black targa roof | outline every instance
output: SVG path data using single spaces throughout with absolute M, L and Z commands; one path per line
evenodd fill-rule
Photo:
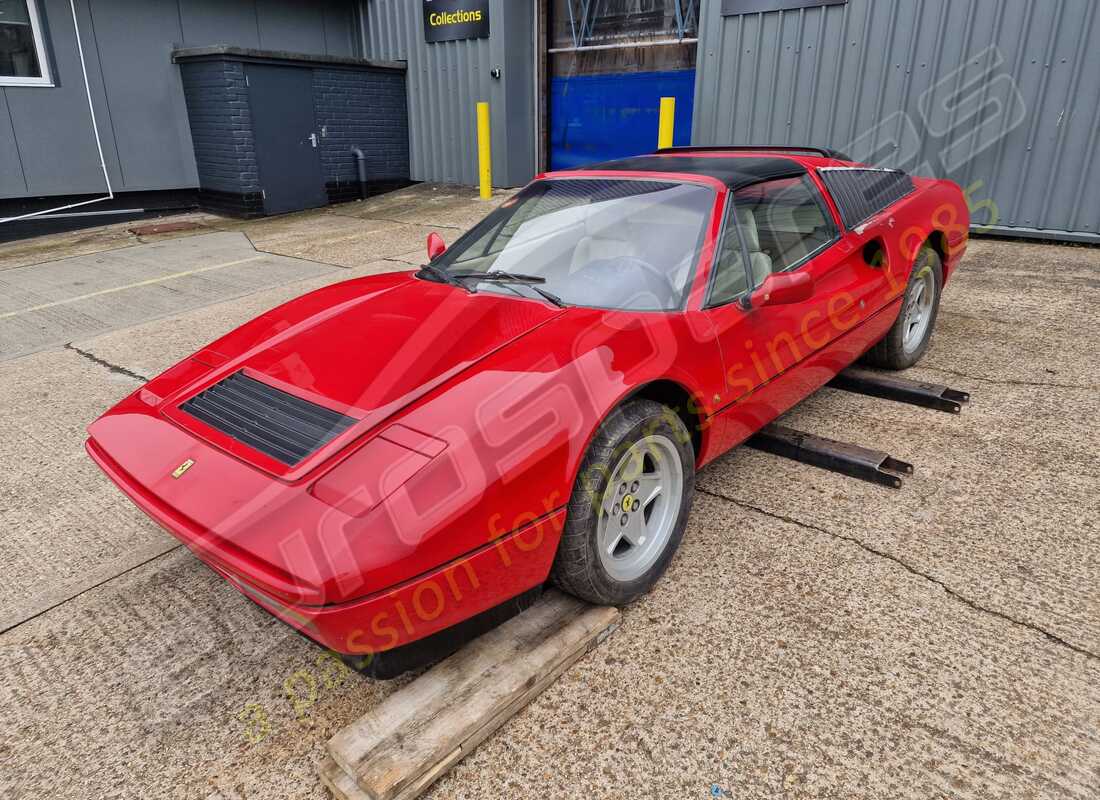
M 721 181 L 733 190 L 762 181 L 804 175 L 808 171 L 794 159 L 780 157 L 649 155 L 644 155 L 589 165 L 578 169 L 597 170 L 684 173 L 712 177 Z

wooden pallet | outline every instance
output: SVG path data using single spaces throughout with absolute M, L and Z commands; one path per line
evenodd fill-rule
M 565 670 L 617 628 L 621 617 L 617 608 L 592 606 L 557 592 L 548 592 L 530 609 L 480 637 L 392 695 L 367 714 L 337 733 L 328 744 L 329 757 L 320 766 L 320 776 L 338 800 L 409 800 L 415 798 L 558 678 Z

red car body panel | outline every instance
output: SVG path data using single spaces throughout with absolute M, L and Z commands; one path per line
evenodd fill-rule
M 317 290 L 265 313 L 164 372 L 91 423 L 87 448 L 94 461 L 143 510 L 256 602 L 327 647 L 343 653 L 376 652 L 412 642 L 479 613 L 547 580 L 580 462 L 600 423 L 619 402 L 657 383 L 683 392 L 686 414 L 697 423 L 697 466 L 705 465 L 808 396 L 867 351 L 894 323 L 917 249 L 932 236 L 942 237 L 945 282 L 966 250 L 967 206 L 957 185 L 915 178 L 916 190 L 851 231 L 844 231 L 835 205 L 814 170 L 846 164 L 830 158 L 790 156 L 806 168 L 843 235 L 801 268 L 812 276 L 815 290 L 807 301 L 781 305 L 705 307 L 704 301 L 729 190 L 717 178 L 676 172 L 676 154 L 667 155 L 668 170 L 638 174 L 713 187 L 714 206 L 683 310 L 640 312 L 554 306 L 546 302 L 425 281 L 407 272 L 360 278 Z M 355 420 L 348 429 L 291 467 L 214 429 L 179 408 L 182 403 L 236 371 Z M 863 248 L 876 240 L 887 254 L 885 267 L 868 266 Z M 624 177 L 623 171 L 582 170 L 560 175 Z M 696 157 L 737 158 L 727 153 L 691 154 Z

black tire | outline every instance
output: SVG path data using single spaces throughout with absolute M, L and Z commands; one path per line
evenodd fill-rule
M 619 605 L 629 603 L 649 591 L 666 569 L 682 539 L 693 499 L 695 480 L 695 456 L 690 434 L 678 415 L 666 406 L 650 400 L 631 400 L 613 411 L 601 426 L 589 447 L 577 477 L 567 510 L 567 518 L 551 574 L 551 581 L 564 591 L 591 603 Z M 678 513 L 663 550 L 650 567 L 636 579 L 625 581 L 614 578 L 602 565 L 597 546 L 600 506 L 612 471 L 629 449 L 647 436 L 665 436 L 679 453 L 683 483 Z
M 926 244 L 918 253 L 909 277 L 898 318 L 884 337 L 865 354 L 863 361 L 873 366 L 893 370 L 903 370 L 916 364 L 924 354 L 930 342 L 937 319 L 943 282 L 943 270 L 940 255 Z M 934 289 L 929 321 L 920 340 L 907 348 L 904 341 L 907 318 L 906 310 L 915 291 L 919 289 L 924 275 L 931 272 Z

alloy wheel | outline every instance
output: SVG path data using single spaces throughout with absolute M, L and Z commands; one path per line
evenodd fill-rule
M 597 545 L 602 566 L 613 579 L 625 582 L 632 581 L 645 574 L 661 555 L 670 538 L 679 514 L 684 486 L 681 457 L 675 444 L 664 435 L 646 436 L 634 443 L 620 459 L 612 472 L 602 499 L 597 532 Z

